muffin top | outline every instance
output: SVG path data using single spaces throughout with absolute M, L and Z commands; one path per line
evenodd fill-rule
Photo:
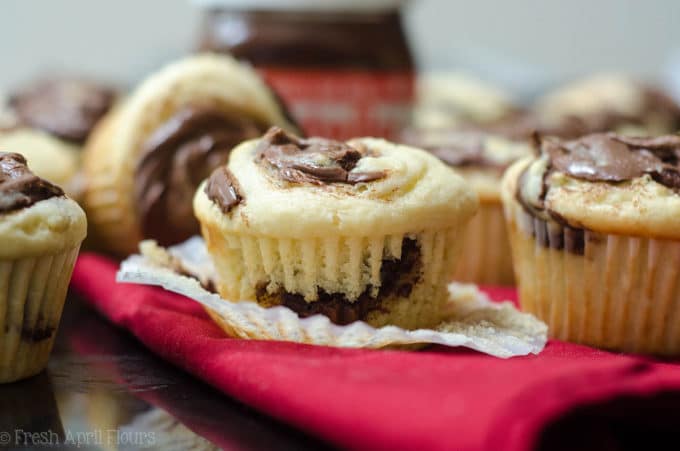
M 83 144 L 96 124 L 109 110 L 115 102 L 116 94 L 114 90 L 94 82 L 84 79 L 60 77 L 38 80 L 10 96 L 9 103 L 11 109 L 18 122 L 17 126 L 24 126 L 41 130 L 66 141 L 76 144 Z
M 365 236 L 375 230 L 377 234 L 405 233 L 450 227 L 467 220 L 476 210 L 477 198 L 462 179 L 435 157 L 421 150 L 390 143 L 381 139 L 365 138 L 342 142 L 318 138 L 301 139 L 273 126 L 262 138 L 245 142 L 233 151 L 228 165 L 217 169 L 197 193 L 194 206 L 199 216 L 208 209 L 218 209 L 222 228 L 280 237 L 298 238 L 336 234 Z
M 419 128 L 436 129 L 449 127 L 464 123 L 485 123 L 494 122 L 517 113 L 519 109 L 514 103 L 512 97 L 499 88 L 465 73 L 452 72 L 454 73 L 431 73 L 419 76 L 417 82 L 417 100 L 414 113 L 414 122 Z
M 528 212 L 545 219 L 549 218 L 572 227 L 589 229 L 601 232 L 649 236 L 674 239 L 680 238 L 680 136 L 670 135 L 651 138 L 630 137 L 613 133 L 589 134 L 576 140 L 561 140 L 552 136 L 538 139 L 538 158 L 523 160 L 509 170 L 505 181 L 517 179 L 516 197 Z
M 19 154 L 0 152 L 0 240 L 3 244 L 0 248 L 0 258 L 14 258 L 62 251 L 65 247 L 74 246 L 84 239 L 86 226 L 85 215 L 76 203 L 65 197 L 62 189 L 34 175 L 28 167 L 25 158 Z
M 680 108 L 674 100 L 660 88 L 634 80 L 622 75 L 610 74 L 599 74 L 567 85 L 545 96 L 537 102 L 535 109 L 537 113 L 548 126 L 573 129 L 570 136 L 583 135 L 590 133 L 612 131 L 628 135 L 656 135 L 675 132 L 680 128 Z
M 490 124 L 468 124 L 446 129 L 433 130 L 410 128 L 401 135 L 402 142 L 428 151 L 450 166 L 456 168 L 457 172 L 465 177 L 482 200 L 498 201 L 500 194 L 500 179 L 503 173 L 512 163 L 531 154 L 531 142 L 534 131 L 539 126 L 530 117 L 518 117 Z

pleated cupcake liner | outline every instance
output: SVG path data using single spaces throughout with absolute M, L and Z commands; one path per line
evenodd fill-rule
M 547 327 L 533 316 L 519 312 L 509 303 L 494 303 L 472 285 L 450 284 L 442 315 L 447 319 L 432 329 L 407 330 L 395 326 L 373 327 L 361 320 L 342 327 L 333 323 L 327 317 L 318 315 L 302 318 L 285 306 L 265 308 L 252 301 L 227 300 L 205 289 L 206 282 L 215 279 L 203 239 L 195 237 L 180 245 L 165 250 L 157 247 L 140 255 L 133 255 L 122 263 L 117 276 L 119 282 L 159 286 L 169 291 L 181 294 L 201 304 L 227 335 L 240 338 L 281 340 L 327 346 L 373 348 L 434 343 L 449 346 L 462 346 L 502 358 L 541 352 L 546 343 Z
M 507 209 L 512 246 L 519 285 L 520 302 L 523 310 L 534 314 L 548 324 L 551 336 L 560 339 L 620 351 L 664 355 L 680 355 L 680 241 L 674 241 L 602 233 L 565 227 L 553 221 L 546 221 L 530 216 L 516 201 Z
M 500 202 L 494 203 L 481 203 L 478 211 L 467 226 L 462 252 L 456 264 L 456 269 L 453 275 L 453 281 L 486 285 L 514 285 L 514 277 L 509 239 L 507 234 L 502 204 Z
M 412 291 L 405 302 L 390 301 L 385 313 L 375 314 L 375 321 L 369 313 L 369 322 L 376 325 L 388 322 L 409 328 L 434 324 L 440 320 L 438 313 L 447 296 L 445 289 L 450 273 L 447 269 L 452 267 L 459 253 L 460 227 L 434 231 L 426 231 L 410 235 L 396 235 L 294 239 L 281 239 L 241 234 L 224 234 L 209 224 L 203 224 L 203 230 L 207 245 L 216 267 L 218 292 L 228 299 L 256 299 L 255 287 L 264 281 L 272 292 L 283 290 L 289 293 L 299 293 L 309 300 L 315 300 L 319 287 L 329 293 L 340 292 L 351 298 L 356 298 L 369 286 L 374 287 L 371 295 L 375 296 L 381 284 L 381 267 L 385 259 L 402 260 L 402 246 L 405 240 L 413 240 L 418 244 L 420 281 L 412 286 Z
M 36 374 L 45 368 L 54 342 L 74 264 L 79 250 L 79 245 L 57 254 L 13 260 L 0 260 L 0 382 L 10 382 Z

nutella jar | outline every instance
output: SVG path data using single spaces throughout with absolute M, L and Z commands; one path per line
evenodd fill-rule
M 197 2 L 207 7 L 200 43 L 200 50 L 224 52 L 251 63 L 282 98 L 308 135 L 342 139 L 358 136 L 373 136 L 393 138 L 409 123 L 414 93 L 414 64 L 402 23 L 400 10 L 403 0 L 204 0 Z

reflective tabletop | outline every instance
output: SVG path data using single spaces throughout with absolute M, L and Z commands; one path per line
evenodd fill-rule
M 233 450 L 293 450 L 326 449 L 330 446 L 250 409 L 154 356 L 126 332 L 112 326 L 71 294 L 67 301 L 56 343 L 47 370 L 33 378 L 10 384 L 0 385 L 0 449 L 32 449 L 131 450 L 135 449 L 190 450 L 228 449 Z

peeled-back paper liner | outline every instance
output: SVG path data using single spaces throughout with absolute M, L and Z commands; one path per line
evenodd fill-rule
M 160 286 L 169 291 L 181 294 L 201 304 L 219 318 L 218 322 L 228 335 L 247 338 L 283 340 L 311 344 L 344 347 L 370 348 L 431 343 L 454 347 L 461 346 L 501 358 L 539 353 L 545 345 L 547 338 L 547 326 L 532 315 L 519 312 L 510 302 L 494 303 L 474 285 L 453 284 L 449 285 L 450 299 L 447 310 L 451 317 L 434 329 L 405 330 L 394 326 L 387 326 L 376 329 L 361 321 L 343 326 L 335 325 L 323 314 L 300 319 L 290 308 L 281 306 L 265 308 L 252 301 L 230 302 L 205 289 L 212 286 L 214 269 L 201 237 L 194 237 L 179 245 L 165 249 L 148 240 L 140 244 L 141 255 L 133 255 L 123 262 L 117 274 L 117 282 Z

